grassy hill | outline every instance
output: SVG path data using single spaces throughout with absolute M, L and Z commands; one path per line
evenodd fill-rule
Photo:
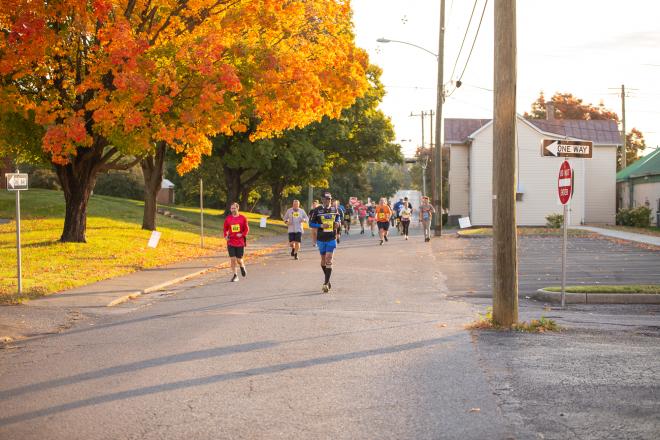
M 23 298 L 17 298 L 15 194 L 7 191 L 0 192 L 0 219 L 11 219 L 9 223 L 0 225 L 0 302 L 15 302 L 23 299 L 52 293 L 140 270 L 196 257 L 212 255 L 225 248 L 225 240 L 221 238 L 223 219 L 219 210 L 205 210 L 205 249 L 200 248 L 200 215 L 198 209 L 181 207 L 160 207 L 169 212 L 170 216 L 158 215 L 157 228 L 163 234 L 157 249 L 146 248 L 151 231 L 141 230 L 143 203 L 138 201 L 95 195 L 91 197 L 87 217 L 87 243 L 59 243 L 64 221 L 64 194 L 58 191 L 34 189 L 21 193 L 21 234 L 22 248 Z M 267 229 L 259 228 L 260 215 L 247 213 L 252 238 L 286 232 L 283 223 L 270 221 Z

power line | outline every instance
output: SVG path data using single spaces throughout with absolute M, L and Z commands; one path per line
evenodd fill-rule
M 471 13 L 465 32 L 463 39 L 461 44 L 451 73 L 450 78 L 453 78 L 461 54 L 470 29 L 475 10 L 478 2 L 478 0 L 475 0 L 473 6 Z
M 448 96 L 451 96 L 458 87 L 460 87 L 462 78 L 466 70 L 468 65 L 479 34 L 480 29 L 485 13 L 488 2 L 488 0 L 485 0 L 484 5 L 475 36 L 469 53 L 463 69 L 460 76 L 456 82 L 456 86 Z

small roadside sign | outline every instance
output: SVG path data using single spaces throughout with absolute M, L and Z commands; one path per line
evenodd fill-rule
M 545 157 L 564 157 L 587 158 L 592 158 L 593 150 L 593 142 L 589 141 L 553 140 L 555 139 L 543 139 L 541 146 L 541 155 Z
M 7 190 L 12 191 L 28 190 L 28 174 L 24 173 L 8 173 L 5 174 L 7 185 Z
M 572 195 L 573 191 L 573 181 L 572 170 L 568 161 L 564 161 L 561 166 L 559 171 L 558 182 L 558 193 L 560 201 L 565 206 L 569 201 Z

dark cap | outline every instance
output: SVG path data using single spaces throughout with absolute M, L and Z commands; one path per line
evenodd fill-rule
M 323 196 L 324 199 L 332 199 L 331 193 L 327 192 L 325 192 Z

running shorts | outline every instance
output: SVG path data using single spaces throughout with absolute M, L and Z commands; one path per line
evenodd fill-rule
M 327 253 L 333 253 L 337 246 L 336 241 L 337 240 L 331 240 L 326 242 L 320 241 L 316 242 L 318 247 L 320 255 L 324 255 Z
M 244 247 L 242 246 L 232 246 L 228 245 L 227 247 L 228 251 L 230 257 L 234 257 L 239 259 L 243 258 L 244 254 Z
M 302 239 L 302 232 L 288 232 L 289 242 L 296 242 L 300 243 Z
M 378 229 L 382 229 L 387 231 L 388 230 L 390 225 L 389 221 L 385 222 L 377 222 Z

